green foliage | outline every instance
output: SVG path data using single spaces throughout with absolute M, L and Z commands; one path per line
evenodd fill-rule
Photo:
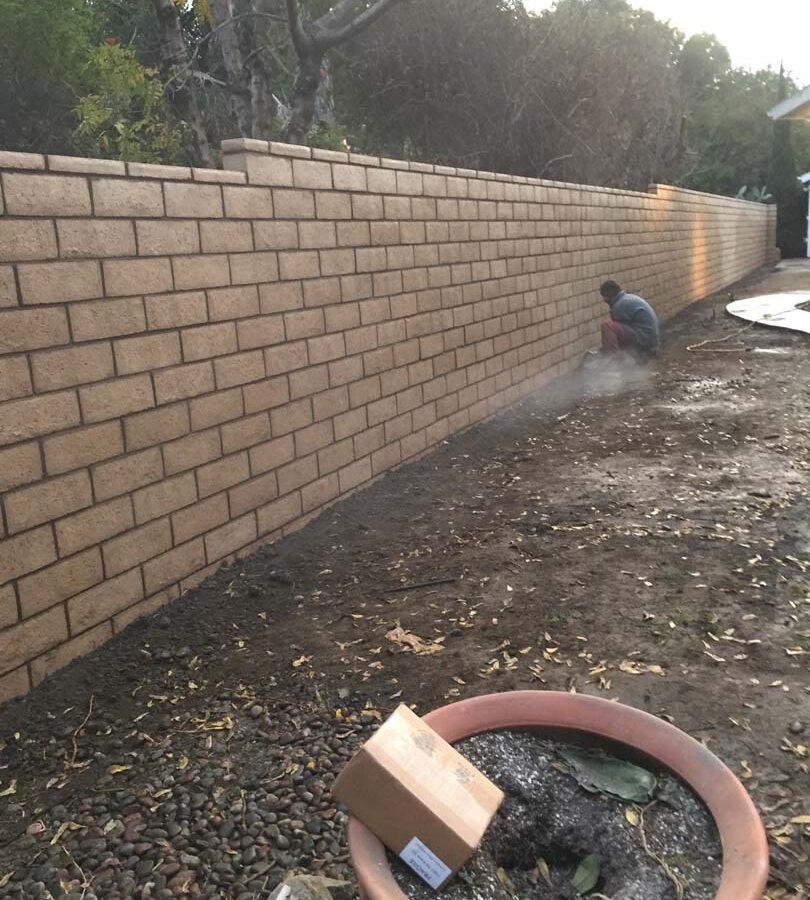
M 770 179 L 777 202 L 785 202 L 798 190 L 796 164 L 793 147 L 791 122 L 785 121 L 778 121 L 773 123 L 772 140 L 772 148 L 770 164 Z M 777 94 L 774 101 L 779 102 L 786 98 L 788 92 L 784 73 L 780 70 Z
M 597 854 L 592 854 L 585 857 L 580 863 L 575 872 L 571 882 L 572 887 L 580 894 L 585 895 L 594 889 L 598 882 L 600 874 L 601 864 L 601 857 Z
M 348 150 L 348 132 L 345 126 L 338 122 L 332 122 L 328 123 L 322 122 L 314 129 L 309 138 L 309 142 L 312 147 L 329 150 L 344 151 Z
M 766 112 L 775 104 L 779 75 L 771 70 L 752 72 L 741 69 L 733 69 L 721 76 L 717 81 L 691 109 L 688 125 L 688 140 L 692 158 L 691 167 L 680 180 L 685 187 L 733 196 L 740 184 L 764 184 L 770 182 L 770 167 L 772 123 Z
M 677 60 L 682 83 L 689 97 L 701 99 L 714 89 L 731 68 L 730 57 L 726 48 L 711 34 L 702 33 L 691 36 L 685 43 Z
M 0 0 L 0 147 L 41 152 L 67 152 L 71 149 L 72 111 L 77 96 L 86 89 L 86 63 L 95 39 L 95 24 L 91 8 L 84 0 Z
M 601 751 L 567 746 L 559 750 L 559 754 L 572 770 L 571 774 L 585 790 L 596 793 L 603 793 L 628 801 L 648 804 L 653 797 L 657 782 L 656 776 L 647 770 L 630 762 L 610 756 Z
M 75 110 L 79 123 L 75 133 L 80 149 L 89 155 L 144 162 L 182 162 L 182 131 L 171 124 L 163 100 L 163 88 L 156 71 L 139 64 L 134 51 L 116 43 L 99 46 L 92 59 L 93 81 L 97 86 L 95 91 L 80 98 Z
M 810 125 L 799 122 L 772 122 L 767 113 L 781 98 L 795 92 L 798 86 L 780 73 L 769 69 L 753 72 L 735 68 L 724 72 L 715 69 L 710 84 L 693 96 L 688 131 L 691 163 L 679 181 L 688 188 L 739 197 L 738 185 L 769 185 L 772 196 L 762 197 L 763 188 L 742 191 L 744 198 L 762 202 L 772 199 L 779 205 L 777 243 L 786 257 L 803 253 L 802 193 L 795 176 L 810 169 Z
M 735 197 L 740 185 L 768 185 L 780 205 L 780 239 L 785 252 L 796 234 L 803 234 L 804 199 L 794 175 L 810 170 L 810 124 L 796 122 L 775 128 L 767 113 L 779 98 L 779 74 L 769 69 L 757 72 L 731 68 L 728 52 L 712 34 L 688 37 L 625 0 L 561 0 L 538 15 L 529 15 L 519 0 L 403 0 L 361 36 L 329 53 L 330 91 L 327 120 L 309 136 L 313 146 L 331 149 L 353 148 L 387 156 L 581 182 L 645 188 L 654 179 Z M 159 28 L 152 0 L 0 0 L 0 147 L 167 162 L 188 162 L 183 146 L 186 125 L 155 70 L 161 65 Z M 236 37 L 246 73 L 239 85 L 231 84 L 209 0 L 178 0 L 181 27 L 193 61 L 195 85 L 206 132 L 213 143 L 239 134 L 238 106 L 256 83 L 263 83 L 265 101 L 290 107 L 298 62 L 286 28 L 286 0 L 233 0 Z M 313 20 L 334 5 L 334 0 L 301 0 L 304 17 Z M 744 196 L 764 202 L 765 188 L 754 188 Z M 268 129 L 280 138 L 284 122 L 277 116 Z M 789 95 L 798 87 L 786 78 L 782 87 Z
M 348 115 L 354 139 L 370 152 L 401 156 L 408 145 L 423 160 L 562 180 L 645 188 L 651 180 L 669 180 L 677 176 L 683 106 L 676 63 L 682 36 L 647 11 L 635 9 L 623 0 L 562 0 L 538 16 L 528 16 L 522 4 L 483 0 L 412 0 L 396 7 L 335 62 L 336 88 L 341 115 Z

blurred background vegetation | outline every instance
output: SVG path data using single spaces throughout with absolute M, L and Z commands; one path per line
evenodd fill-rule
M 324 0 L 0 0 L 0 148 L 157 162 L 216 165 L 220 140 L 240 136 L 304 141 L 317 146 L 565 181 L 639 189 L 658 181 L 731 196 L 780 202 L 779 240 L 784 255 L 804 255 L 806 200 L 795 177 L 810 169 L 810 124 L 771 123 L 766 110 L 801 87 L 777 67 L 755 72 L 732 67 L 727 50 L 711 35 L 687 35 L 622 0 L 561 0 L 542 14 L 529 14 L 517 0 Z M 298 39 L 290 23 L 291 7 L 299 19 Z

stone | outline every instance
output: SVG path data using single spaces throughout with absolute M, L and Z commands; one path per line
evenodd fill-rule
M 348 882 L 324 877 L 298 874 L 292 874 L 286 876 L 270 896 L 270 900 L 352 900 L 354 893 L 354 886 Z

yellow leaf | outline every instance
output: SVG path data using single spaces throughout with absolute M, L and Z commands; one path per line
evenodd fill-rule
M 10 796 L 16 794 L 17 790 L 17 779 L 12 779 L 10 786 L 0 792 L 0 797 Z
M 619 670 L 627 674 L 636 675 L 641 675 L 647 673 L 655 674 L 664 677 L 666 673 L 660 665 L 649 665 L 642 663 L 625 659 L 619 665 Z
M 179 758 L 178 767 L 182 770 L 186 768 L 189 764 L 189 759 L 184 755 Z
M 114 775 L 130 770 L 133 767 L 130 765 L 112 765 L 109 770 L 109 774 Z
M 510 894 L 514 896 L 516 892 L 515 886 L 510 877 L 502 867 L 498 867 L 496 870 L 496 875 L 503 886 Z
M 632 807 L 627 807 L 624 814 L 626 819 L 631 825 L 635 827 L 639 825 L 640 819 L 637 811 Z
M 537 861 L 536 866 L 540 874 L 549 886 L 553 886 L 548 865 L 544 859 L 540 857 Z
M 417 635 L 406 630 L 397 622 L 396 626 L 388 631 L 385 635 L 387 640 L 417 654 L 422 655 L 437 653 L 442 651 L 443 647 L 440 640 L 426 640 Z
M 789 821 L 794 824 L 810 824 L 810 815 L 800 815 L 793 818 Z

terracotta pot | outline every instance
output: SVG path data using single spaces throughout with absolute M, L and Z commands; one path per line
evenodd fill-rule
M 598 698 L 559 692 L 518 691 L 474 697 L 437 709 L 424 717 L 425 721 L 450 743 L 479 733 L 497 730 L 535 731 L 551 737 L 600 746 L 621 756 L 671 771 L 689 785 L 710 810 L 719 831 L 723 853 L 722 877 L 714 900 L 760 900 L 767 881 L 769 855 L 765 831 L 751 799 L 735 775 L 704 746 L 667 722 L 631 707 Z M 349 850 L 362 894 L 369 900 L 405 900 L 391 872 L 383 844 L 361 823 L 351 817 L 348 824 Z

